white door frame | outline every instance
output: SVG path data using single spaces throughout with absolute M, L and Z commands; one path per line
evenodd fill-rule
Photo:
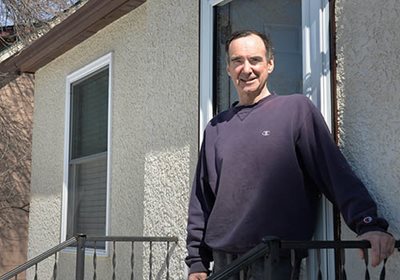
M 320 110 L 329 128 L 332 129 L 332 113 L 331 90 L 330 56 L 329 39 L 329 0 L 316 1 L 308 0 L 302 0 L 303 50 L 303 91 L 314 103 Z M 334 240 L 333 208 L 331 203 L 325 199 L 322 199 L 320 207 L 320 211 L 318 219 L 318 226 L 314 235 L 314 239 L 319 240 Z M 335 279 L 335 273 L 334 254 L 332 250 L 328 252 L 323 251 L 321 254 L 321 269 L 324 279 Z M 317 263 L 315 251 L 311 251 L 309 261 L 307 262 L 309 279 L 317 279 L 316 271 Z
M 308 96 L 321 111 L 330 130 L 332 126 L 332 112 L 331 93 L 329 35 L 329 0 L 322 0 L 318 1 L 308 0 L 302 0 L 303 63 L 303 88 L 304 94 Z M 214 37 L 213 30 L 214 21 L 213 14 L 213 10 L 215 6 L 225 4 L 235 0 L 201 0 L 200 5 L 200 98 L 199 141 L 202 142 L 203 132 L 208 122 L 213 116 L 213 94 L 212 90 L 213 72 L 213 41 Z M 318 222 L 319 225 L 314 238 L 317 240 L 333 240 L 333 213 L 332 206 L 325 198 L 321 204 L 321 214 Z M 324 279 L 334 279 L 334 258 L 333 253 L 321 253 L 321 268 Z M 307 265 L 309 274 L 307 279 L 317 279 L 315 268 L 317 267 L 316 256 L 311 254 Z

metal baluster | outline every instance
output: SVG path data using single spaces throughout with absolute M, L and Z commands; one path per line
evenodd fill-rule
M 149 244 L 150 253 L 149 254 L 149 271 L 150 269 L 149 274 L 149 280 L 152 280 L 152 252 L 153 254 L 152 249 L 152 241 L 150 241 Z
M 112 262 L 113 270 L 112 279 L 114 280 L 116 279 L 116 275 L 115 271 L 116 267 L 116 250 L 115 246 L 116 242 L 114 240 L 113 242 L 113 251 Z
M 55 253 L 55 261 L 53 269 L 53 280 L 56 280 L 57 278 L 57 253 Z
M 37 271 L 37 262 L 35 265 L 35 273 L 34 280 L 38 280 Z
M 301 258 L 298 257 L 295 249 L 291 249 L 290 252 L 291 269 L 291 273 L 290 280 L 294 280 L 299 279 L 300 275 L 301 263 Z
M 290 251 L 290 257 L 291 271 L 291 275 L 290 280 L 296 279 L 294 278 L 295 276 L 295 267 L 296 263 L 295 258 L 295 251 L 296 250 L 292 249 Z
M 381 269 L 380 278 L 378 279 L 382 280 L 385 280 L 386 271 L 385 267 L 387 260 L 387 258 L 385 258 L 383 264 L 382 271 Z
M 169 266 L 170 262 L 169 247 L 170 243 L 171 242 L 167 241 L 167 250 L 166 261 L 166 265 L 167 273 L 166 280 L 169 280 Z
M 274 237 L 273 238 L 269 238 L 266 241 L 268 245 L 269 249 L 264 256 L 264 278 L 269 280 L 274 278 L 272 273 L 273 269 L 277 267 L 279 264 L 280 240 Z
M 94 241 L 94 246 L 93 263 L 93 280 L 96 280 L 97 278 L 97 248 L 96 241 Z
M 78 234 L 77 237 L 76 256 L 76 262 L 75 279 L 78 280 L 84 280 L 85 265 L 85 261 L 86 239 L 88 237 L 84 234 Z
M 347 280 L 347 277 L 345 267 L 345 249 L 341 249 L 341 255 L 340 272 L 340 280 Z
M 134 280 L 134 243 L 132 240 L 131 245 L 131 280 Z
M 316 249 L 317 259 L 317 268 L 318 266 L 317 278 L 318 280 L 322 280 L 323 278 L 322 279 L 321 263 L 321 253 L 320 249 Z
M 370 276 L 368 268 L 368 262 L 369 264 L 368 257 L 368 249 L 364 248 L 363 250 L 364 256 L 364 260 L 366 269 L 365 274 L 365 280 L 370 280 Z

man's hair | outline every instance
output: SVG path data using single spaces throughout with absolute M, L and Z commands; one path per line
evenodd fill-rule
M 273 50 L 272 43 L 268 36 L 267 36 L 263 33 L 253 30 L 240 30 L 242 31 L 237 31 L 231 34 L 231 35 L 227 40 L 225 46 L 226 56 L 229 64 L 229 47 L 231 43 L 233 40 L 254 35 L 258 36 L 263 41 L 266 51 L 266 57 L 267 61 L 273 59 Z

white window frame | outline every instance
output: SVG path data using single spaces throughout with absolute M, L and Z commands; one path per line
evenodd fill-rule
M 84 78 L 105 67 L 108 67 L 109 76 L 108 87 L 108 113 L 107 136 L 107 169 L 106 198 L 107 196 L 106 205 L 106 222 L 105 235 L 109 235 L 110 225 L 110 198 L 111 176 L 111 127 L 112 119 L 111 121 L 112 111 L 112 75 L 113 55 L 112 53 L 108 53 L 87 65 L 72 73 L 67 76 L 66 81 L 65 117 L 64 146 L 64 168 L 62 202 L 62 212 L 61 235 L 61 241 L 65 241 L 67 234 L 67 224 L 68 202 L 68 190 L 69 168 L 70 138 L 71 98 L 71 85 L 75 82 Z M 108 255 L 109 249 L 106 241 L 105 251 L 97 249 L 96 252 L 100 255 Z M 85 252 L 90 254 L 94 251 L 88 247 Z M 76 252 L 75 248 L 72 250 L 67 248 L 66 251 Z
M 302 0 L 302 21 L 303 43 L 303 81 L 311 81 L 308 83 L 304 83 L 303 91 L 314 103 L 321 111 L 329 128 L 332 129 L 332 111 L 331 94 L 329 34 L 329 0 L 314 1 L 312 0 Z M 199 144 L 203 139 L 203 132 L 208 122 L 213 116 L 213 52 L 214 26 L 213 10 L 215 6 L 222 5 L 235 0 L 201 0 L 200 5 L 200 91 Z M 321 214 L 318 222 L 319 226 L 314 236 L 316 240 L 334 240 L 333 209 L 331 203 L 324 199 L 321 206 Z M 324 279 L 334 279 L 335 272 L 334 257 L 333 253 L 321 253 L 321 268 Z M 307 265 L 309 274 L 307 279 L 317 279 L 315 268 L 317 267 L 316 256 L 311 254 Z M 316 54 L 311 58 L 310 53 Z

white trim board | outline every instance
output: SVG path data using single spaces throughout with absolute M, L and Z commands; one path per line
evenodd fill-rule
M 82 79 L 108 65 L 109 74 L 108 93 L 108 122 L 107 126 L 108 131 L 107 142 L 107 190 L 106 213 L 106 235 L 108 235 L 110 230 L 110 203 L 111 171 L 111 146 L 112 102 L 112 87 L 113 65 L 113 53 L 109 53 L 94 61 L 72 73 L 66 77 L 65 117 L 64 140 L 64 169 L 63 180 L 61 226 L 61 241 L 65 241 L 67 232 L 68 194 L 68 178 L 69 172 L 68 168 L 69 164 L 70 132 L 71 88 L 71 84 Z M 108 250 L 108 246 L 106 244 L 106 250 L 98 253 L 102 254 L 107 254 Z

